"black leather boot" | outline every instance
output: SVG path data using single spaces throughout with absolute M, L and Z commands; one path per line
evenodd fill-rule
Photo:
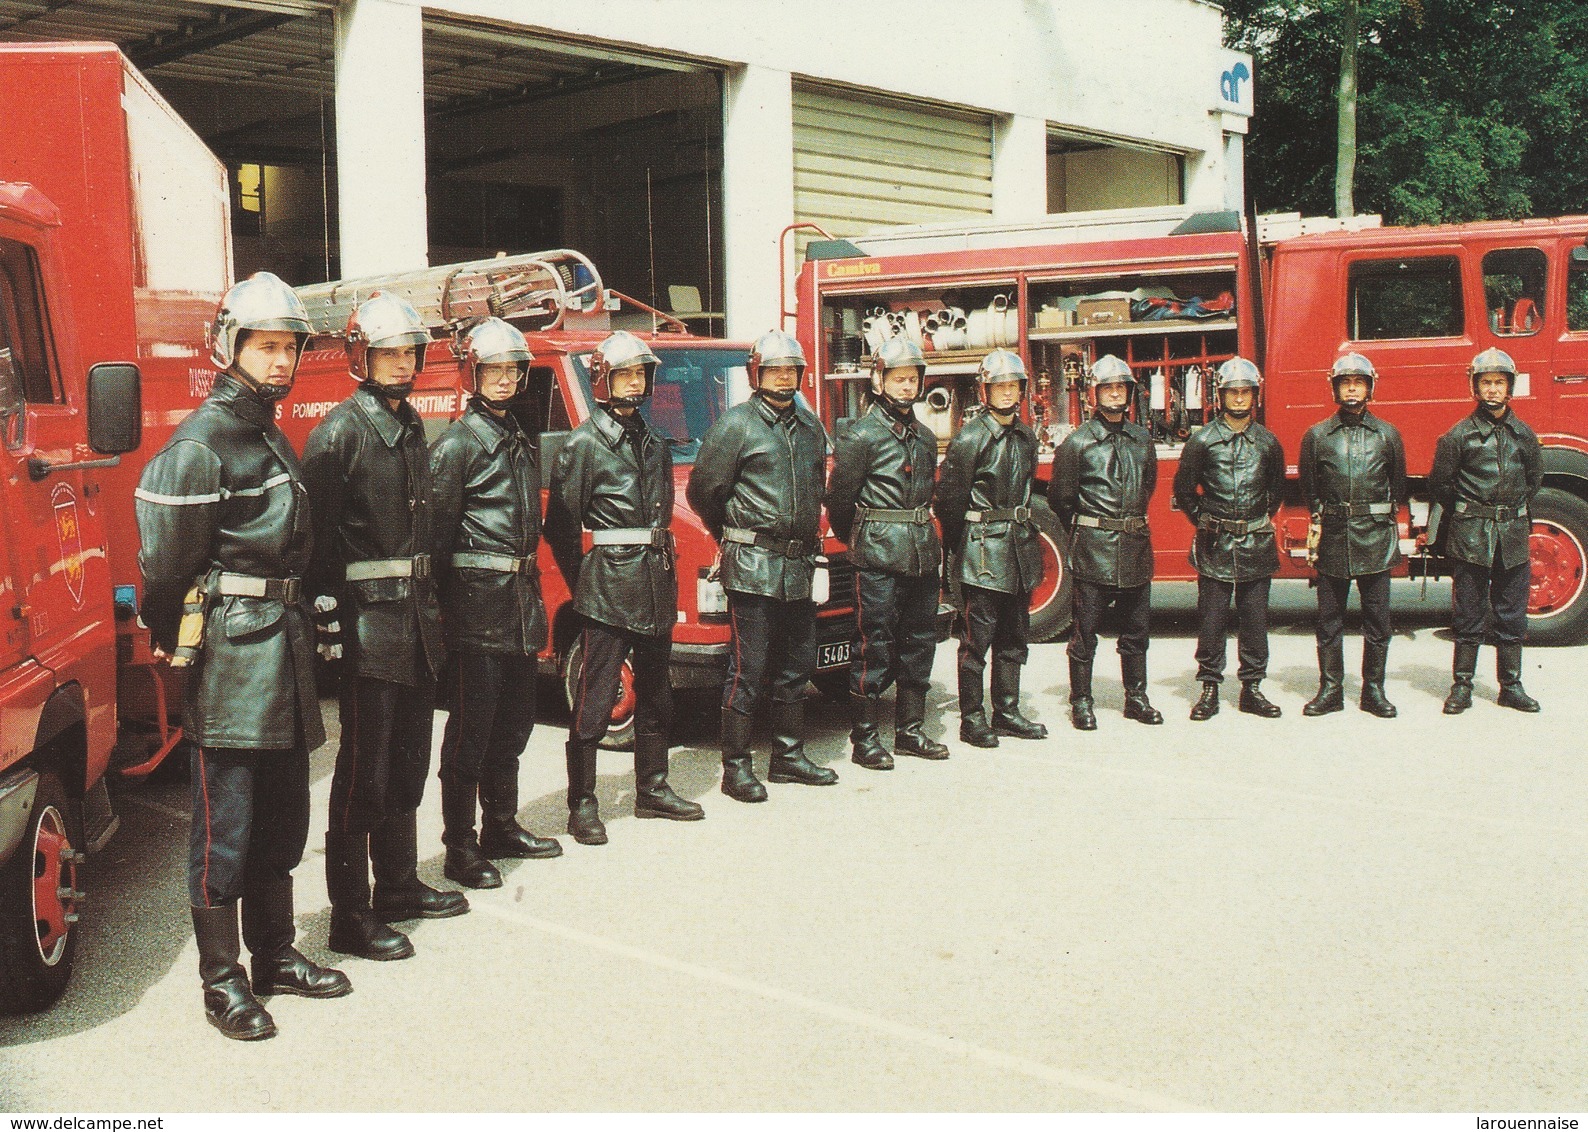
M 1145 656 L 1128 656 L 1121 654 L 1122 681 L 1124 685 L 1125 699 L 1123 714 L 1126 718 L 1150 725 L 1159 725 L 1163 723 L 1163 717 L 1150 703 L 1147 693 L 1147 672 Z
M 639 734 L 635 740 L 635 762 L 636 796 L 634 806 L 634 817 L 643 819 L 656 818 L 678 821 L 695 821 L 704 819 L 704 810 L 699 804 L 683 799 L 670 786 L 667 780 L 669 765 L 669 742 L 665 735 Z
M 313 963 L 293 946 L 295 935 L 292 879 L 270 879 L 256 882 L 253 890 L 242 901 L 241 913 L 243 938 L 250 952 L 253 993 L 260 997 L 283 994 L 314 998 L 335 998 L 351 993 L 352 985 L 343 972 Z
M 370 860 L 375 883 L 372 905 L 375 916 L 389 923 L 405 920 L 447 918 L 464 914 L 470 909 L 463 893 L 434 889 L 417 877 L 417 816 L 415 810 L 390 816 L 370 837 Z
M 822 786 L 834 784 L 838 781 L 838 774 L 829 768 L 819 766 L 809 760 L 804 751 L 804 727 L 805 707 L 803 701 L 784 701 L 773 700 L 770 704 L 770 720 L 773 747 L 767 780 L 774 783 Z
M 1279 718 L 1282 714 L 1282 709 L 1268 700 L 1260 690 L 1260 681 L 1243 681 L 1237 710 L 1244 713 L 1256 715 L 1262 718 Z
M 1337 642 L 1331 646 L 1319 645 L 1317 650 L 1320 675 L 1319 689 L 1315 697 L 1302 706 L 1303 716 L 1314 717 L 1344 711 L 1343 685 L 1344 673 L 1343 643 Z
M 881 715 L 880 701 L 876 698 L 850 693 L 852 724 L 851 737 L 852 749 L 851 758 L 853 762 L 868 769 L 885 771 L 893 769 L 894 763 L 891 753 L 881 744 L 879 730 Z
M 1387 700 L 1384 691 L 1384 684 L 1389 643 L 1364 642 L 1362 677 L 1363 683 L 1359 704 L 1360 709 L 1381 718 L 1394 718 L 1398 713 L 1394 705 Z
M 479 799 L 482 818 L 479 844 L 481 855 L 491 859 L 549 859 L 562 855 L 562 847 L 556 839 L 539 837 L 522 827 L 517 820 L 519 796 L 518 767 L 516 761 L 513 766 L 494 768 L 482 777 L 479 788 Z
M 599 816 L 599 808 L 595 792 L 597 768 L 597 743 L 585 743 L 571 737 L 566 744 L 566 757 L 569 783 L 568 796 L 569 817 L 566 831 L 579 843 L 587 845 L 605 845 L 608 841 L 606 830 Z
M 977 748 L 990 749 L 999 747 L 999 737 L 988 722 L 984 705 L 983 673 L 962 660 L 958 663 L 957 674 L 959 709 L 961 719 L 959 735 L 961 741 Z
M 408 937 L 377 918 L 371 909 L 367 834 L 326 834 L 326 861 L 327 887 L 332 906 L 329 946 L 333 951 L 381 961 L 406 959 L 414 955 L 414 949 Z
M 745 803 L 758 803 L 766 801 L 768 795 L 765 786 L 755 777 L 750 741 L 754 718 L 727 707 L 721 711 L 720 738 L 723 773 L 720 791 L 732 799 Z
M 948 759 L 950 754 L 948 747 L 924 735 L 923 729 L 925 712 L 926 690 L 898 687 L 896 693 L 894 752 L 900 755 L 907 755 L 935 761 Z
M 1097 729 L 1092 692 L 1093 661 L 1079 661 L 1072 657 L 1069 661 L 1069 674 L 1070 686 L 1069 695 L 1072 726 L 1077 730 L 1092 731 Z
M 256 998 L 240 963 L 237 903 L 205 908 L 194 906 L 191 911 L 199 957 L 200 974 L 207 1021 L 225 1036 L 237 1040 L 250 1041 L 272 1038 L 277 1032 L 273 1019 Z
M 1501 706 L 1527 713 L 1537 713 L 1541 711 L 1541 705 L 1527 694 L 1521 682 L 1521 667 L 1522 647 L 1520 643 L 1497 645 L 1497 674 L 1500 685 L 1500 692 L 1496 702 Z
M 1473 686 L 1479 650 L 1479 645 L 1459 642 L 1455 644 L 1452 668 L 1453 672 L 1453 682 L 1442 708 L 1444 714 L 1453 715 L 1465 712 L 1472 706 Z
M 472 889 L 494 889 L 502 886 L 501 874 L 480 851 L 474 827 L 476 807 L 476 785 L 442 780 L 441 788 L 444 825 L 443 842 L 446 847 L 444 873 L 448 879 Z
M 991 686 L 993 706 L 992 729 L 999 734 L 1027 740 L 1045 739 L 1048 735 L 1046 726 L 1026 718 L 1020 711 L 1021 679 L 1022 665 L 1001 661 L 995 658 L 992 665 Z
M 959 736 L 961 741 L 971 746 L 984 749 L 997 748 L 1000 744 L 999 736 L 989 724 L 983 708 L 979 706 L 972 711 L 966 711 L 962 708 Z
M 1220 713 L 1220 688 L 1218 682 L 1204 681 L 1201 685 L 1201 693 L 1199 698 L 1189 711 L 1189 720 L 1197 722 L 1205 721 Z

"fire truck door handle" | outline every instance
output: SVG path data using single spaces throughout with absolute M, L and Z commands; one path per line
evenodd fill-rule
M 41 481 L 53 472 L 100 468 L 117 467 L 120 463 L 120 456 L 114 456 L 104 459 L 64 463 L 52 463 L 44 457 L 34 456 L 27 461 L 30 477 L 35 481 Z
M 1572 384 L 1588 383 L 1588 374 L 1557 374 L 1554 378 L 1555 383 Z

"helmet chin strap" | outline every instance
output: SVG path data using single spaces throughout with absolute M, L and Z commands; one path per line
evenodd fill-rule
M 760 396 L 777 407 L 785 407 L 793 403 L 796 394 L 796 390 L 778 391 L 762 387 L 756 391 Z
M 238 366 L 234 365 L 227 372 L 262 399 L 271 402 L 280 401 L 290 394 L 295 382 L 290 381 L 284 385 L 276 385 L 260 381 L 245 372 Z
M 363 383 L 370 391 L 388 399 L 406 399 L 414 390 L 415 382 L 411 380 L 404 383 L 394 385 L 377 383 L 372 379 L 366 379 Z
M 1225 415 L 1238 420 L 1249 418 L 1252 414 L 1251 408 L 1236 410 L 1227 408 L 1223 410 Z

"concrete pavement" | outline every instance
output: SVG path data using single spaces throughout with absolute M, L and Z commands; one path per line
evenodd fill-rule
M 1439 713 L 1448 674 L 1447 591 L 1398 582 L 1388 691 L 1402 718 L 1380 721 L 1355 709 L 1357 637 L 1348 638 L 1348 711 L 1313 721 L 1298 712 L 1316 684 L 1308 592 L 1278 587 L 1269 694 L 1287 713 L 1275 722 L 1237 714 L 1232 690 L 1214 721 L 1192 725 L 1194 598 L 1189 586 L 1158 586 L 1151 692 L 1169 722 L 1155 729 L 1124 721 L 1111 646 L 1098 655 L 1099 731 L 1083 736 L 1065 726 L 1063 646 L 1034 648 L 1026 701 L 1053 737 L 982 752 L 956 743 L 952 643 L 940 646 L 929 715 L 955 755 L 878 774 L 850 765 L 840 705 L 812 702 L 812 754 L 842 776 L 834 788 L 774 787 L 768 804 L 741 806 L 716 792 L 715 704 L 683 699 L 673 785 L 708 809 L 704 823 L 634 822 L 628 757 L 603 752 L 600 792 L 612 844 L 566 847 L 562 859 L 508 863 L 504 889 L 473 894 L 467 917 L 410 926 L 419 955 L 400 964 L 345 960 L 356 993 L 337 1002 L 273 999 L 281 1036 L 252 1046 L 224 1041 L 203 1022 L 183 877 L 186 787 L 160 782 L 119 798 L 124 828 L 95 865 L 78 973 L 63 1003 L 44 1017 L 0 1021 L 0 1108 L 28 1112 L 243 1110 L 1588 1110 L 1588 927 L 1581 898 L 1588 862 L 1582 649 L 1529 650 L 1526 686 L 1546 707 L 1534 718 L 1495 707 L 1492 651 L 1482 653 L 1475 709 L 1456 720 Z M 562 833 L 564 726 L 548 714 L 525 755 L 523 820 L 539 833 Z M 299 945 L 322 961 L 328 916 L 318 833 L 298 874 Z M 425 875 L 440 881 L 438 791 L 432 784 L 420 818 Z M 316 755 L 313 829 L 322 831 L 333 749 Z

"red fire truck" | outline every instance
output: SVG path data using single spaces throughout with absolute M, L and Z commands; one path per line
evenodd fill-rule
M 1431 467 L 1435 439 L 1472 408 L 1465 365 L 1480 349 L 1498 345 L 1517 360 L 1516 408 L 1543 439 L 1546 477 L 1533 511 L 1530 635 L 1537 643 L 1577 643 L 1588 635 L 1588 217 L 1419 228 L 1378 227 L 1376 217 L 1339 223 L 1282 216 L 1244 222 L 1238 213 L 1163 208 L 1077 214 L 1018 225 L 913 227 L 845 241 L 811 241 L 797 281 L 797 332 L 812 361 L 812 396 L 828 428 L 860 410 L 871 348 L 889 334 L 911 334 L 926 350 L 928 392 L 916 411 L 946 445 L 975 396 L 974 374 L 982 355 L 999 345 L 1020 351 L 1033 375 L 1030 415 L 1047 458 L 1087 413 L 1082 374 L 1103 353 L 1123 357 L 1138 378 L 1133 416 L 1152 430 L 1163 464 L 1151 514 L 1158 579 L 1190 579 L 1191 525 L 1172 511 L 1169 486 L 1181 444 L 1217 411 L 1212 385 L 1217 365 L 1237 353 L 1258 361 L 1266 375 L 1262 413 L 1294 462 L 1304 430 L 1334 410 L 1328 366 L 1345 349 L 1368 355 L 1379 372 L 1373 409 L 1401 429 L 1415 490 Z M 1049 577 L 1033 598 L 1033 638 L 1055 635 L 1068 623 L 1068 581 L 1056 519 L 1042 507 Z M 1290 491 L 1278 518 L 1283 576 L 1305 577 L 1307 513 L 1291 463 Z M 1429 502 L 1415 498 L 1400 524 L 1408 571 L 1437 577 L 1447 564 L 1418 548 Z
M 71 975 L 83 889 L 83 854 L 98 849 L 116 828 L 104 777 L 113 766 L 135 775 L 152 769 L 177 741 L 166 667 L 154 664 L 146 634 L 136 629 L 137 542 L 131 499 L 140 461 L 119 464 L 114 454 L 137 448 L 140 422 L 151 452 L 180 417 L 157 402 L 139 417 L 139 374 L 149 387 L 187 389 L 200 364 L 204 321 L 231 280 L 225 172 L 197 138 L 110 44 L 10 44 L 0 46 L 0 99 L 8 123 L 0 144 L 0 545 L 0 618 L 6 626 L 0 646 L 0 1013 L 40 1009 L 57 999 Z
M 685 484 L 702 436 L 721 412 L 749 395 L 745 344 L 695 336 L 678 320 L 604 286 L 596 266 L 577 251 L 557 250 L 298 288 L 318 335 L 303 358 L 294 390 L 279 411 L 281 426 L 300 451 L 312 426 L 353 389 L 340 339 L 355 306 L 379 290 L 410 300 L 435 335 L 410 401 L 423 416 L 431 440 L 461 414 L 469 393 L 463 388 L 452 336 L 486 314 L 505 318 L 524 331 L 532 354 L 528 386 L 511 411 L 529 434 L 541 440 L 543 476 L 561 436 L 586 419 L 594 409 L 587 359 L 613 328 L 632 329 L 648 342 L 660 361 L 652 397 L 642 410 L 651 426 L 672 440 L 677 500 L 673 525 L 681 593 L 671 661 L 674 688 L 719 688 L 725 679 L 729 633 L 725 593 L 713 573 L 716 545 L 685 501 Z M 551 638 L 540 659 L 542 673 L 560 678 L 571 703 L 582 661 L 568 585 L 547 558 L 541 570 Z M 844 563 L 827 561 L 816 572 L 819 666 L 823 679 L 846 670 L 850 625 L 847 580 L 830 576 L 848 570 Z M 631 672 L 627 665 L 606 746 L 625 747 L 632 743 L 634 698 Z

